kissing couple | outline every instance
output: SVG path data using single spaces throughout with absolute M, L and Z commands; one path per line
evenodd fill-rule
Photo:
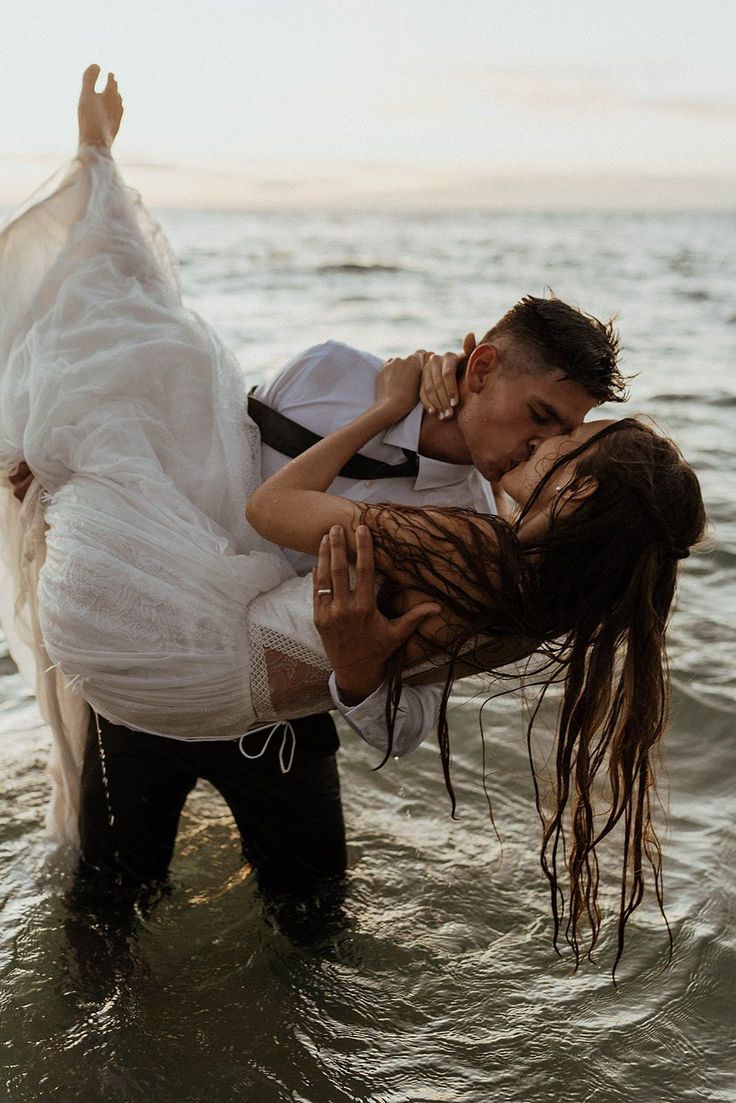
M 550 885 L 556 939 L 565 897 L 565 934 L 576 956 L 598 933 L 596 845 L 621 824 L 619 948 L 650 869 L 659 899 L 660 855 L 650 820 L 654 751 L 665 730 L 668 698 L 665 635 L 680 562 L 704 533 L 705 516 L 698 480 L 673 443 L 637 419 L 583 421 L 595 405 L 624 398 L 613 329 L 554 298 L 525 297 L 457 358 L 420 353 L 388 363 L 333 341 L 306 351 L 245 401 L 241 370 L 208 325 L 182 305 L 173 258 L 161 230 L 121 179 L 110 152 L 123 112 L 113 75 L 98 95 L 94 65 L 85 72 L 79 106 L 80 146 L 71 165 L 12 219 L 0 238 L 0 469 L 6 473 L 1 551 L 13 593 L 2 614 L 12 653 L 33 678 L 57 737 L 60 823 L 77 817 L 83 866 L 113 877 L 124 892 L 166 875 L 181 809 L 198 776 L 214 782 L 233 812 L 247 857 L 264 880 L 306 881 L 344 871 L 345 851 L 332 707 L 384 754 L 406 753 L 436 729 L 445 779 L 452 797 L 447 700 L 456 677 L 501 671 L 511 661 L 540 652 L 548 685 L 563 680 L 552 804 L 543 811 L 542 864 Z M 515 504 L 508 518 L 494 511 L 487 479 Z

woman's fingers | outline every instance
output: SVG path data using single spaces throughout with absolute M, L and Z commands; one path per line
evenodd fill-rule
M 441 355 L 422 349 L 405 358 L 393 357 L 386 361 L 377 381 L 377 395 L 379 399 L 401 387 L 411 398 L 411 388 L 406 385 L 411 382 L 414 372 L 418 375 L 419 400 L 428 414 L 435 415 L 441 420 L 451 418 L 460 400 L 458 374 L 461 363 L 476 348 L 474 334 L 470 333 L 464 337 L 462 354 L 451 352 Z
M 452 416 L 454 409 L 459 404 L 459 392 L 457 373 L 461 358 L 456 353 L 447 353 L 442 356 L 433 353 L 425 360 L 420 391 L 420 399 L 426 411 L 431 414 L 436 414 L 441 421 Z
M 452 416 L 452 412 L 459 402 L 459 395 L 458 372 L 461 358 L 453 353 L 446 353 L 442 359 L 441 371 L 442 381 L 447 402 L 445 406 L 446 417 Z
M 437 389 L 437 381 L 436 362 L 439 358 L 433 353 L 426 358 L 423 366 L 420 390 L 420 400 L 427 413 L 434 415 L 442 412 L 444 408 Z
M 409 413 L 417 404 L 422 371 L 423 357 L 418 351 L 407 357 L 393 357 L 386 360 L 376 379 L 376 397 L 378 402 L 388 401 L 397 408 L 397 420 Z

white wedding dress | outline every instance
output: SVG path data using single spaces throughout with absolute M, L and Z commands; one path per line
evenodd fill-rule
M 175 265 L 164 237 L 135 194 L 124 186 L 108 151 L 84 146 L 75 160 L 7 224 L 0 240 L 0 471 L 7 475 L 25 458 L 43 489 L 20 507 L 5 484 L 2 496 L 0 546 L 6 582 L 0 613 L 13 655 L 27 672 L 34 650 L 37 687 L 51 674 L 57 711 L 74 708 L 68 688 L 110 720 L 141 730 L 180 738 L 234 738 L 256 725 L 329 707 L 329 667 L 312 622 L 310 579 L 295 578 L 285 558 L 246 524 L 243 505 L 259 480 L 259 434 L 245 413 L 245 383 L 233 358 L 202 319 L 182 307 Z

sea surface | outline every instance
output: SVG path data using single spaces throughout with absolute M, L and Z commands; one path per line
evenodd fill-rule
M 48 734 L 9 657 L 0 658 L 1 1044 L 6 1098 L 16 1103 L 50 1100 L 116 1103 L 283 1103 L 631 1103 L 732 1103 L 736 1098 L 736 919 L 734 626 L 736 622 L 734 439 L 736 435 L 736 214 L 296 214 L 158 212 L 180 261 L 185 300 L 220 330 L 254 383 L 272 373 L 299 351 L 330 336 L 386 356 L 421 348 L 456 349 L 466 330 L 482 333 L 522 294 L 546 288 L 600 316 L 617 315 L 624 345 L 623 370 L 632 377 L 629 409 L 647 414 L 674 435 L 700 475 L 713 527 L 710 545 L 683 564 L 679 604 L 669 634 L 675 697 L 661 783 L 666 908 L 675 943 L 670 965 L 665 927 L 651 900 L 635 914 L 616 988 L 611 979 L 613 940 L 609 922 L 595 960 L 573 974 L 569 959 L 555 956 L 524 742 L 524 711 L 518 695 L 494 699 L 483 710 L 487 773 L 500 843 L 492 831 L 482 785 L 480 706 L 494 686 L 458 685 L 450 717 L 459 814 L 452 820 L 433 742 L 376 772 L 377 754 L 344 730 L 340 760 L 351 858 L 343 909 L 306 912 L 289 925 L 267 908 L 241 859 L 228 810 L 215 792 L 200 784 L 187 806 L 172 867 L 172 891 L 116 940 L 104 926 L 80 930 L 64 898 L 71 882 L 67 857 L 51 853 L 43 837 Z M 615 874 L 603 893 L 608 914 L 616 907 Z

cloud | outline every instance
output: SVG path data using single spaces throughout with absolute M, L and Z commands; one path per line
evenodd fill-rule
M 417 118 L 439 118 L 465 110 L 472 103 L 501 108 L 505 106 L 519 107 L 541 114 L 553 112 L 661 113 L 686 119 L 719 123 L 736 121 L 736 86 L 732 95 L 713 95 L 703 89 L 708 83 L 704 74 L 676 72 L 677 82 L 671 69 L 653 65 L 645 69 L 629 65 L 607 67 L 569 66 L 521 68 L 490 65 L 484 68 L 446 69 L 429 74 L 426 70 L 405 74 L 400 94 L 382 102 L 378 107 L 385 116 Z M 683 95 L 683 82 L 691 86 L 692 92 Z
M 483 79 L 482 91 L 503 101 L 540 109 L 558 108 L 588 111 L 655 111 L 683 117 L 723 121 L 736 121 L 736 98 L 718 97 L 699 94 L 683 95 L 679 89 L 668 87 L 666 82 L 634 72 L 602 71 L 572 68 L 530 71 L 508 70 Z
M 685 117 L 691 117 L 713 121 L 736 121 L 736 101 L 715 98 L 681 97 L 641 97 L 637 99 L 632 96 L 632 103 L 644 108 L 676 114 Z

